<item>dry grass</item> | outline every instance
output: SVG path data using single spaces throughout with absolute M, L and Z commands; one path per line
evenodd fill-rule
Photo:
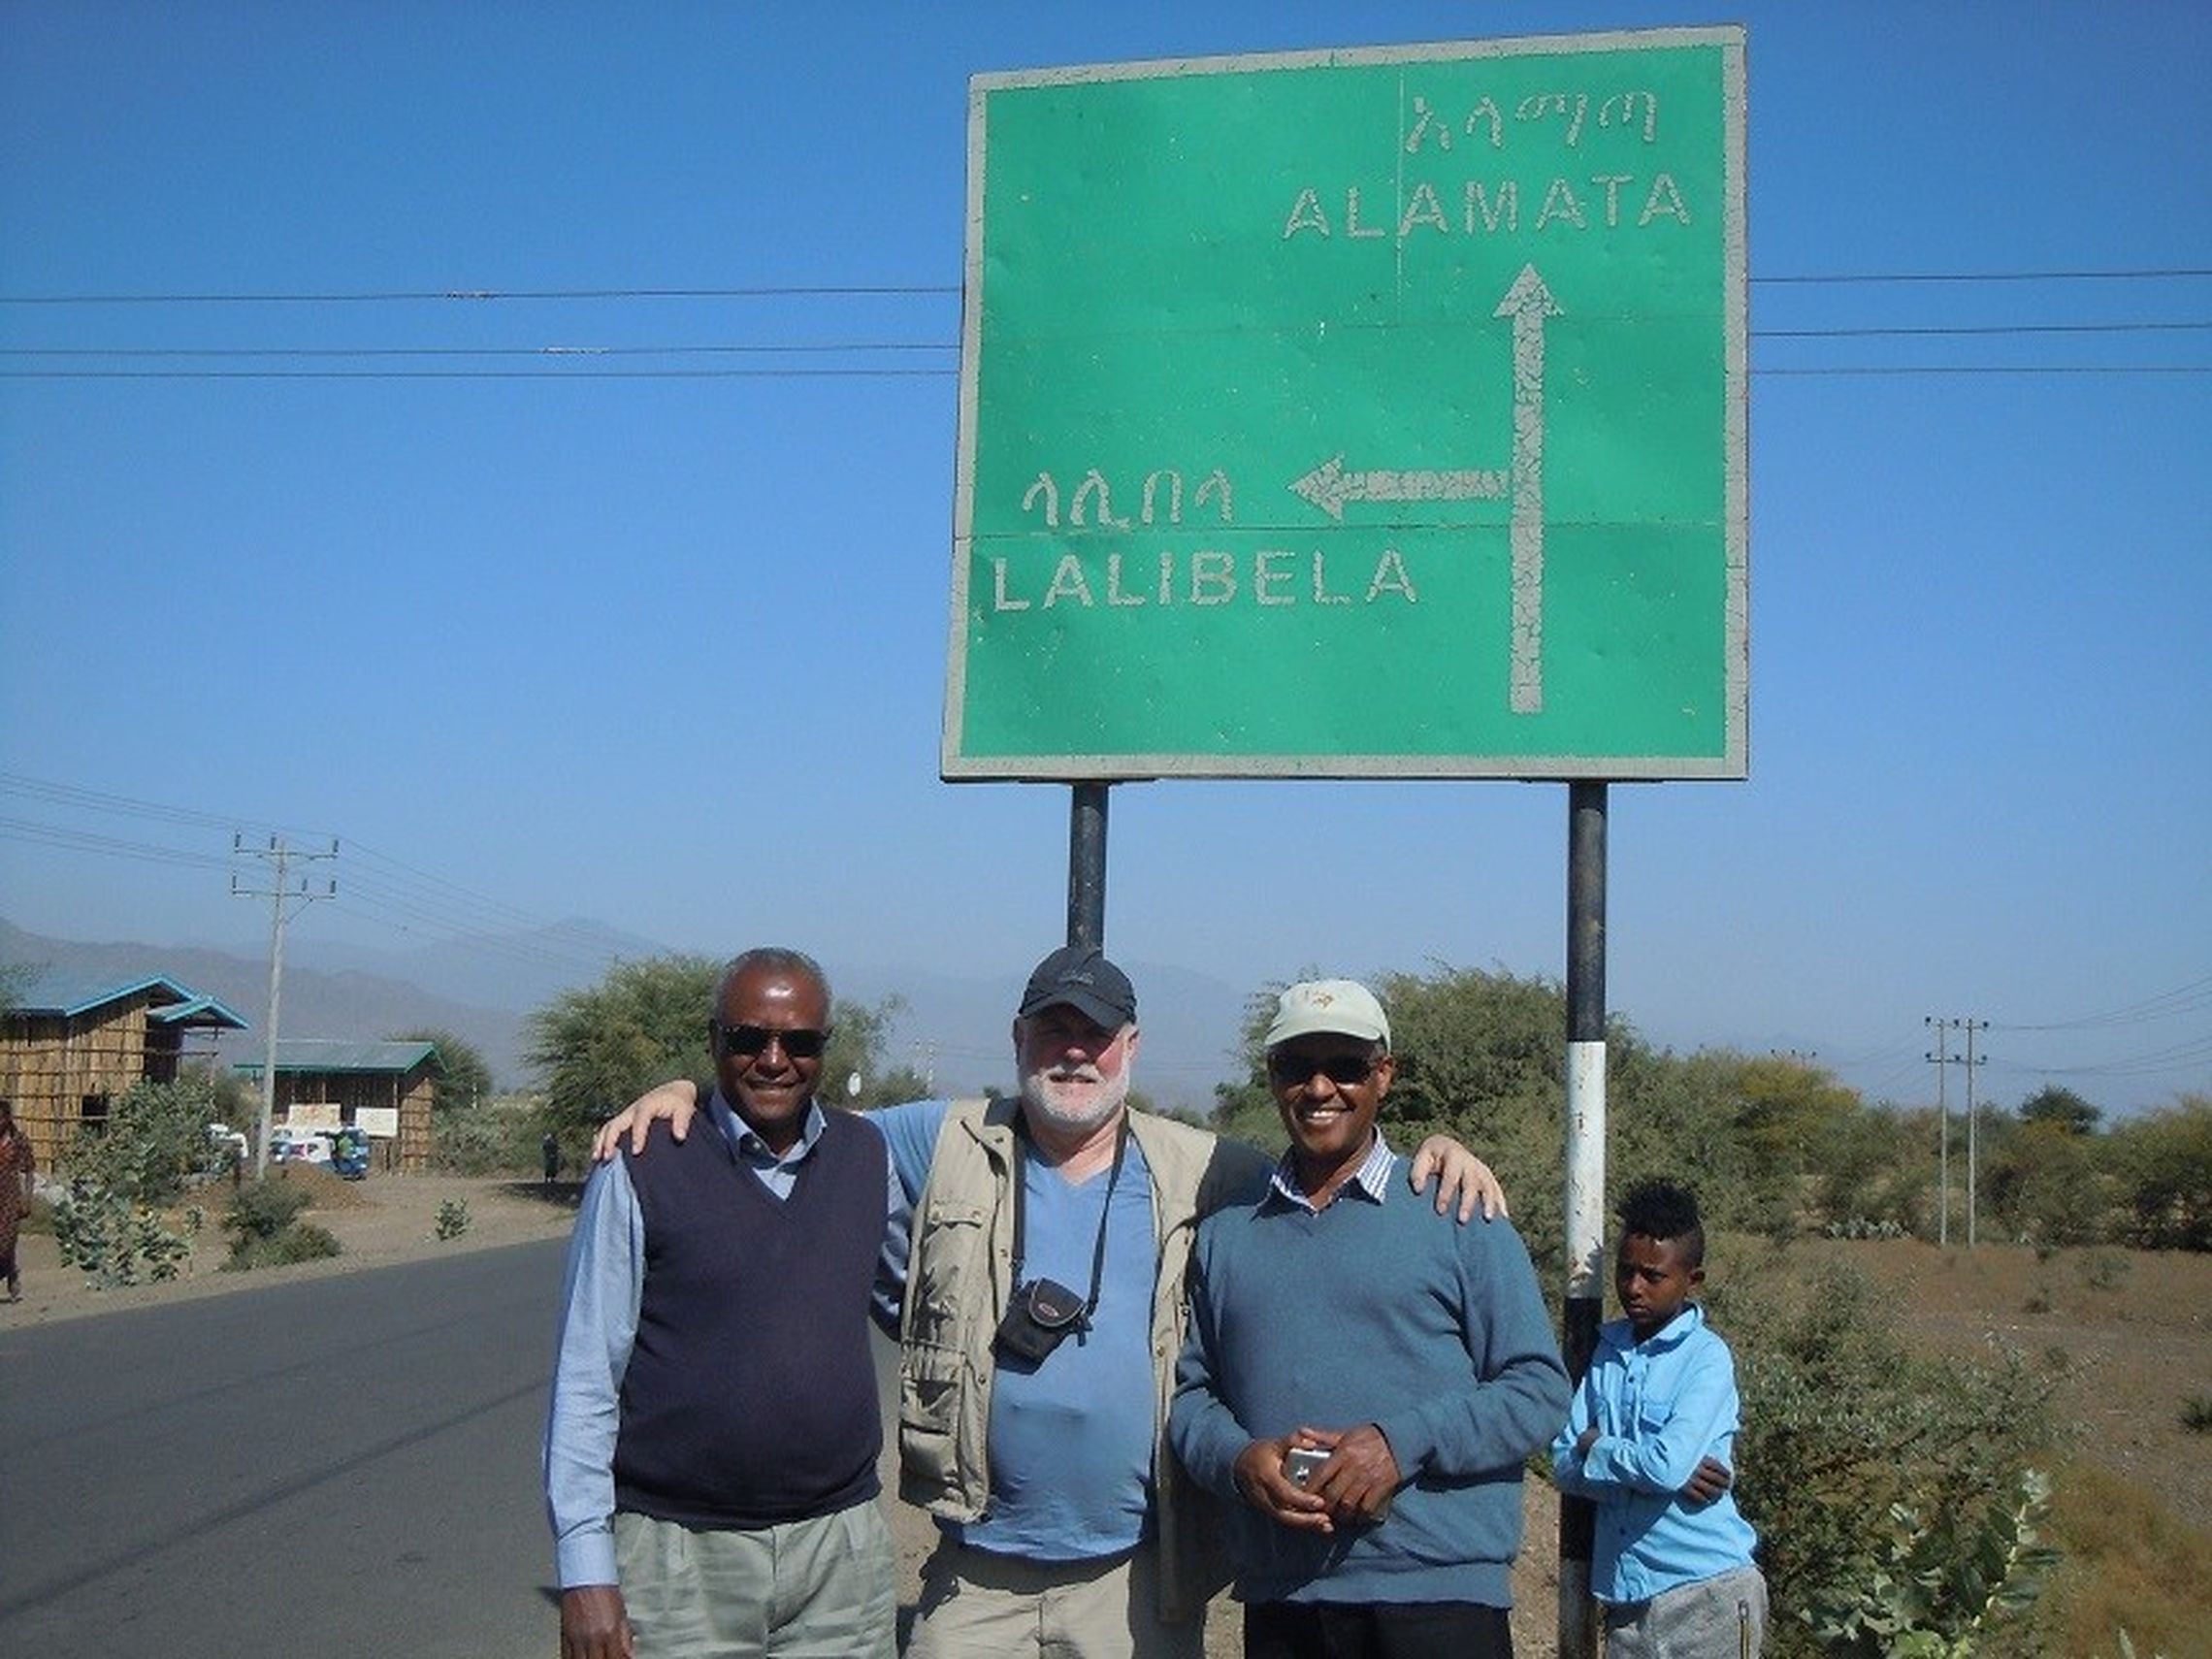
M 2051 1529 L 2068 1557 L 2054 1582 L 2048 1625 L 2059 1633 L 2059 1651 L 2081 1655 L 2118 1654 L 2117 1633 L 2125 1628 L 2140 1657 L 2212 1653 L 2212 1534 L 2180 1521 L 2155 1495 L 2093 1463 L 2079 1460 L 2062 1473 L 2055 1492 Z
M 1829 1244 L 1898 1293 L 1908 1330 L 1937 1351 L 1969 1352 L 2000 1340 L 2030 1355 L 2063 1360 L 2069 1378 L 2061 1402 L 2079 1431 L 2073 1458 L 2057 1473 L 2049 1532 L 2066 1554 L 2040 1620 L 2055 1651 L 2074 1659 L 2118 1656 L 2118 1633 L 2125 1628 L 2140 1659 L 2212 1659 L 2212 1438 L 2184 1425 L 2184 1405 L 2212 1376 L 2212 1255 L 2098 1249 L 2047 1252 L 2004 1245 L 1944 1251 L 1911 1242 Z

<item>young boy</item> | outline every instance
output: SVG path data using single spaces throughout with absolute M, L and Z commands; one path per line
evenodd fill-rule
M 1730 1350 L 1690 1297 L 1703 1281 L 1704 1234 L 1694 1195 L 1673 1183 L 1651 1180 L 1630 1189 L 1617 1209 L 1622 1227 L 1614 1283 L 1625 1317 L 1602 1326 L 1595 1354 L 1552 1448 L 1559 1490 L 1590 1500 L 1597 1511 L 1591 1588 L 1604 1607 L 1607 1659 L 1656 1659 L 1656 1655 L 1739 1659 L 1761 1652 L 1767 1614 L 1766 1581 L 1751 1558 L 1756 1536 L 1717 1475 L 1730 1464 L 1740 1411 Z

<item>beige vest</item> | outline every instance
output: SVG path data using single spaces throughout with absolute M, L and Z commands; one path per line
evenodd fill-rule
M 992 1340 L 1011 1293 L 1013 1124 L 1019 1102 L 955 1101 L 940 1133 L 916 1216 L 901 1315 L 900 1496 L 942 1518 L 966 1522 L 982 1517 L 990 1491 L 988 1430 L 994 1365 Z M 1171 1622 L 1196 1617 L 1227 1578 L 1219 1550 L 1220 1526 L 1212 1499 L 1187 1480 L 1167 1447 L 1164 1428 L 1187 1320 L 1186 1280 L 1205 1187 L 1209 1210 L 1222 1200 L 1252 1198 L 1250 1166 L 1231 1172 L 1247 1149 L 1225 1147 L 1207 1131 L 1147 1113 L 1129 1112 L 1131 1133 L 1147 1160 L 1159 1262 L 1152 1314 L 1151 1347 L 1155 1372 L 1154 1518 L 1160 1555 L 1160 1615 Z

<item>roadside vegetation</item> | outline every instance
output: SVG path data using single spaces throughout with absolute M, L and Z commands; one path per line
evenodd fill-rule
M 139 1083 L 114 1102 L 104 1124 L 80 1126 L 60 1160 L 65 1191 L 52 1205 L 49 1220 L 63 1260 L 102 1287 L 167 1280 L 180 1273 L 206 1216 L 197 1203 L 178 1209 L 181 1199 L 228 1167 L 228 1154 L 211 1140 L 208 1127 L 228 1101 L 210 1075 L 194 1071 L 172 1083 Z

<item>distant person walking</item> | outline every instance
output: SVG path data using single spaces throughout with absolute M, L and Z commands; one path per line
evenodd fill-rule
M 32 1195 L 35 1161 L 30 1140 L 16 1122 L 11 1101 L 0 1099 L 0 1271 L 4 1271 L 9 1302 L 20 1302 L 20 1279 L 16 1252 L 19 1228 Z
M 541 1150 L 544 1186 L 550 1187 L 557 1179 L 561 1161 L 559 1145 L 556 1135 L 549 1131 L 541 1138 Z

